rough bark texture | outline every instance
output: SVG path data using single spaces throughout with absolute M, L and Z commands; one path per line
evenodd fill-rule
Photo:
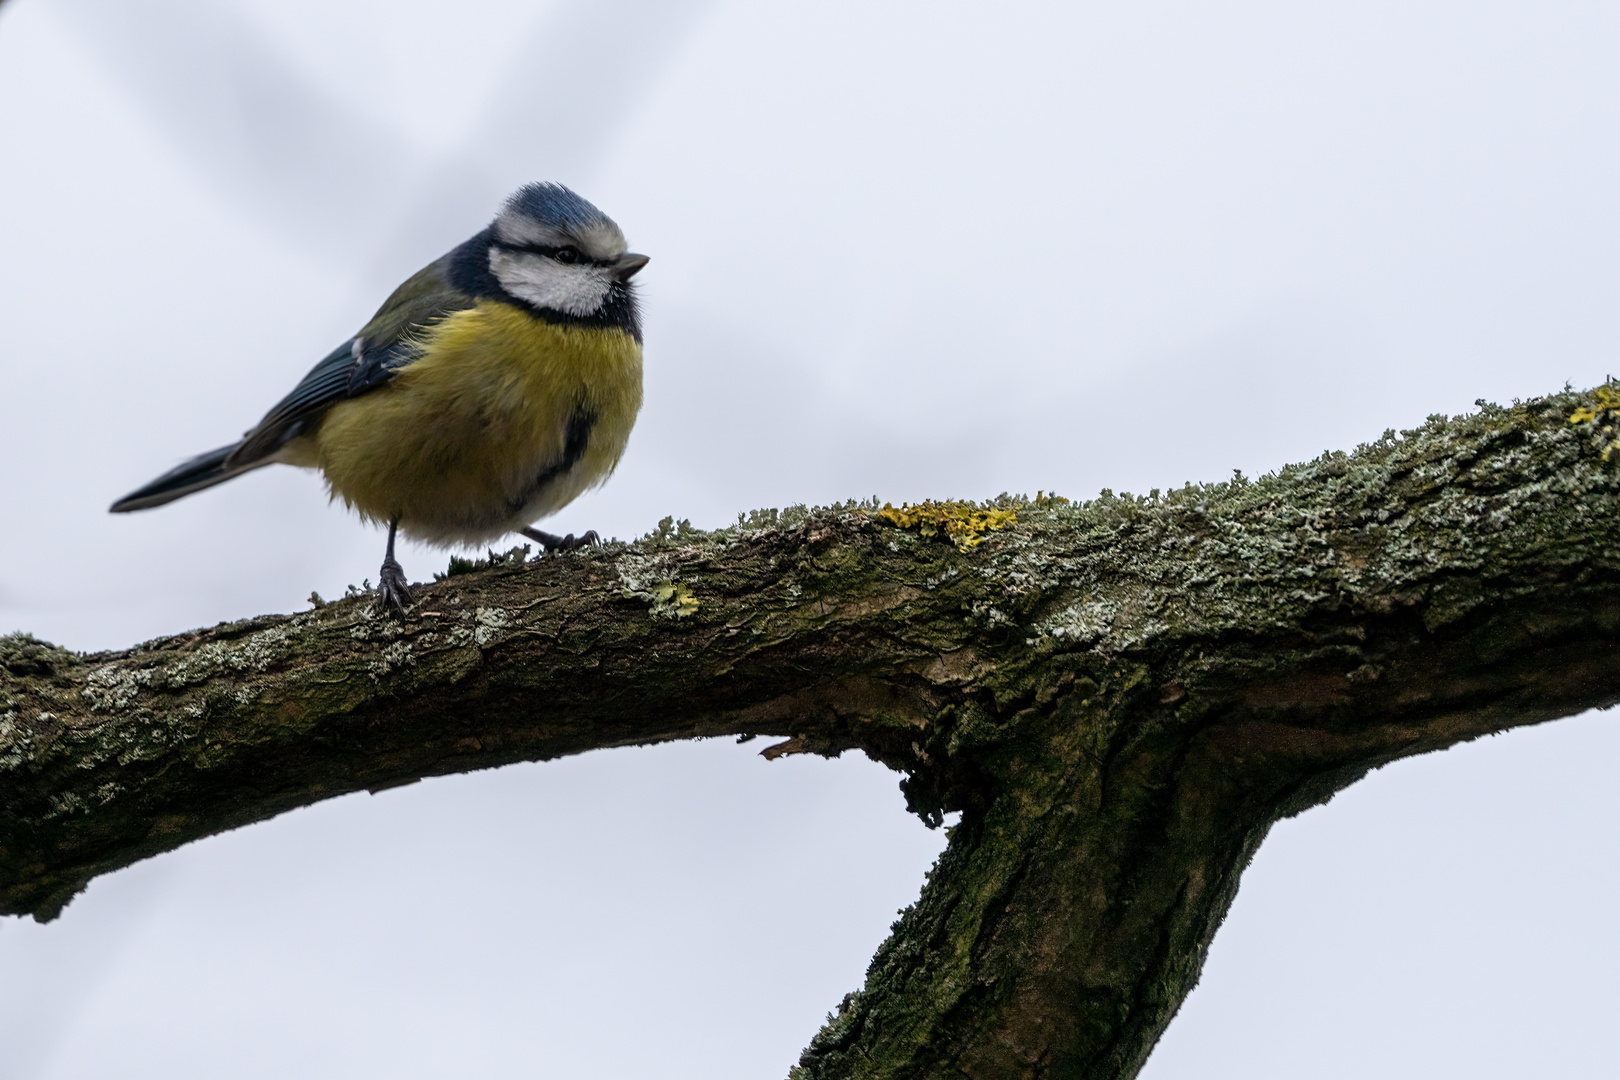
M 771 513 L 714 534 L 667 527 L 640 542 L 526 564 L 518 557 L 420 589 L 418 609 L 403 623 L 382 616 L 370 594 L 86 657 L 17 635 L 0 642 L 0 910 L 49 919 L 95 876 L 194 839 L 357 789 L 608 746 L 703 736 L 782 736 L 772 753 L 862 751 L 900 771 L 911 808 L 931 821 L 962 813 L 922 893 L 794 1071 L 799 1080 L 865 1077 L 1132 1077 L 1194 983 L 1244 867 L 1273 821 L 1321 801 L 1381 763 L 1620 698 L 1620 577 L 1615 473 L 1605 456 L 1615 417 L 1597 398 L 1569 392 L 1505 409 L 1492 406 L 1261 478 L 1085 502 L 1003 500 L 1018 520 L 968 548 L 895 527 L 868 506 Z M 1571 424 L 1572 412 L 1597 400 L 1596 416 Z

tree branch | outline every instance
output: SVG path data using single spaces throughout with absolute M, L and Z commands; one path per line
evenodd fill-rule
M 900 771 L 910 807 L 932 823 L 963 814 L 921 895 L 874 958 L 864 989 L 849 996 L 802 1057 L 798 1077 L 1132 1077 L 1194 982 L 1246 864 L 1273 821 L 1319 802 L 1380 764 L 1484 734 L 1611 704 L 1620 697 L 1620 534 L 1615 475 L 1604 456 L 1615 428 L 1607 397 L 1568 393 L 1507 408 L 1491 407 L 1261 478 L 1086 502 L 1003 500 L 1017 523 L 952 542 L 898 528 L 869 506 L 769 513 L 715 534 L 666 527 L 643 541 L 529 564 L 517 557 L 419 589 L 419 607 L 403 624 L 382 616 L 370 595 L 146 643 L 125 652 L 80 656 L 21 635 L 0 640 L 0 910 L 49 919 L 95 876 L 195 839 L 357 789 L 609 746 L 716 735 L 783 737 L 767 754 L 860 750 Z

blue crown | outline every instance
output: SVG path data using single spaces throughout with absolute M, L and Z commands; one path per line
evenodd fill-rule
M 508 199 L 506 209 L 517 212 L 530 219 L 568 231 L 576 231 L 611 220 L 595 206 L 562 184 L 550 182 L 538 182 L 525 185 Z

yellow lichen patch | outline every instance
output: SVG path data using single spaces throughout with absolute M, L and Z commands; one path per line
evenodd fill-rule
M 1594 404 L 1578 406 L 1571 414 L 1568 421 L 1572 424 L 1590 424 L 1602 450 L 1602 457 L 1606 462 L 1620 447 L 1620 390 L 1612 382 L 1594 389 Z
M 653 585 L 650 591 L 651 601 L 650 610 L 653 615 L 669 618 L 683 618 L 694 614 L 698 609 L 699 603 L 686 586 L 665 579 Z
M 940 502 L 930 500 L 917 505 L 905 504 L 898 509 L 886 503 L 876 516 L 902 529 L 915 529 L 926 539 L 943 534 L 963 553 L 982 543 L 985 531 L 1001 529 L 1018 521 L 1014 510 L 985 508 L 969 502 L 952 500 Z

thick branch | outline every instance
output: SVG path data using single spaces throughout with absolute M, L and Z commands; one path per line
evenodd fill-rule
M 911 808 L 931 820 L 962 811 L 943 858 L 854 993 L 806 1052 L 798 1072 L 809 1077 L 1131 1077 L 1194 982 L 1244 866 L 1272 822 L 1322 800 L 1377 765 L 1486 733 L 1613 703 L 1620 695 L 1617 487 L 1596 425 L 1567 422 L 1582 396 L 1569 394 L 1428 426 L 1264 478 L 1070 506 L 1012 500 L 1019 521 L 968 550 L 902 530 L 858 506 L 768 516 L 713 534 L 668 529 L 639 543 L 534 563 L 513 560 L 420 589 L 420 607 L 403 624 L 383 617 L 369 596 L 151 642 L 124 653 L 79 656 L 21 636 L 0 640 L 0 910 L 49 918 L 94 876 L 203 836 L 353 790 L 601 747 L 708 735 L 783 736 L 775 752 L 862 750 L 901 771 Z

